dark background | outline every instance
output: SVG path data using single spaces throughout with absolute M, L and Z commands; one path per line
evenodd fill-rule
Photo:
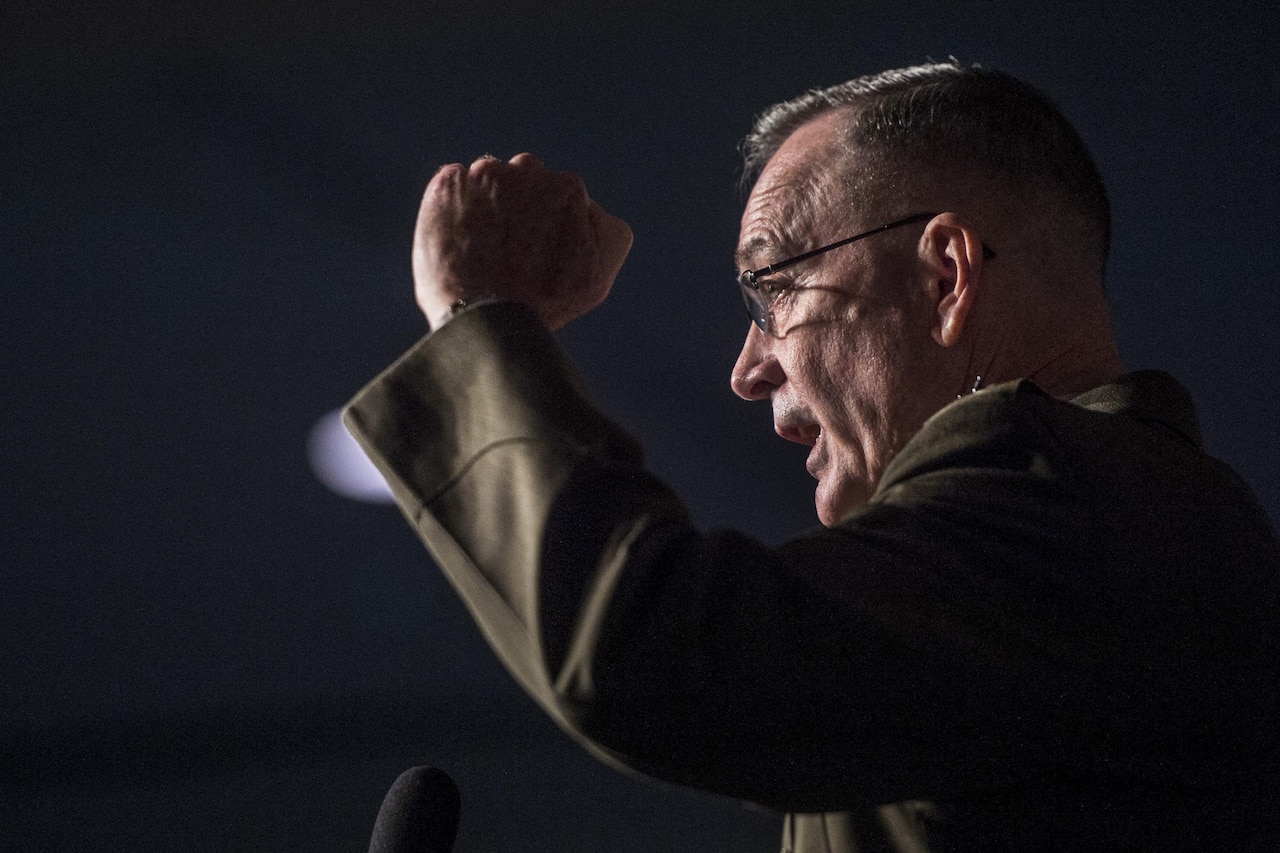
M 399 771 L 416 764 L 441 765 L 460 781 L 464 813 L 458 850 L 776 850 L 777 816 L 620 775 L 597 765 L 543 718 L 501 670 L 395 509 L 337 497 L 310 472 L 307 433 L 424 331 L 410 296 L 409 242 L 420 191 L 440 163 L 532 149 L 554 167 L 578 170 L 597 199 L 633 224 L 636 245 L 610 302 L 562 336 L 602 406 L 637 434 L 704 524 L 742 526 L 775 541 L 815 522 L 802 451 L 772 436 L 768 408 L 734 399 L 726 381 L 746 324 L 728 274 L 740 207 L 736 145 L 757 110 L 808 88 L 948 54 L 1015 72 L 1054 95 L 1092 148 L 1110 188 L 1117 225 L 1109 286 L 1123 352 L 1131 367 L 1165 367 L 1198 398 L 1209 448 L 1238 468 L 1280 520 L 1280 353 L 1277 16 L 1272 3 L 1098 3 L 743 3 L 714 5 L 442 3 L 9 5 L 0 10 L 3 143 L 0 221 L 4 412 L 0 427 L 0 850 L 364 850 L 381 797 Z

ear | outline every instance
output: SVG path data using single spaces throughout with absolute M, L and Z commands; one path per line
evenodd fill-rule
M 929 297 L 934 310 L 933 337 L 940 346 L 951 347 L 961 339 L 970 310 L 979 290 L 985 257 L 982 242 L 976 230 L 954 213 L 941 213 L 928 223 L 921 239 L 921 257 L 929 277 Z

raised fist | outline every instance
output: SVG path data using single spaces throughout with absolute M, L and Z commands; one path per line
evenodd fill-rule
M 442 167 L 427 186 L 419 212 L 414 239 L 413 262 L 416 300 L 433 327 L 447 315 L 450 306 L 465 295 L 483 293 L 521 302 L 533 309 L 552 331 L 598 306 L 606 297 L 633 241 L 628 224 L 609 214 L 591 200 L 580 178 L 574 173 L 549 171 L 534 155 L 523 153 L 506 162 L 487 156 L 474 161 L 469 168 L 457 163 Z

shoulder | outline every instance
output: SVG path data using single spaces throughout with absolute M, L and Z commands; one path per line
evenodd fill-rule
M 1055 398 L 1026 379 L 1001 384 L 956 401 L 933 416 L 899 454 L 882 481 L 882 490 L 920 475 L 946 470 L 1021 472 L 1046 477 L 1085 473 L 1081 469 L 1097 464 L 1111 466 L 1145 456 L 1181 457 L 1184 462 L 1207 459 L 1200 445 L 1200 431 L 1189 393 L 1171 377 L 1157 371 L 1144 371 L 1123 376 L 1069 400 Z
M 903 448 L 885 472 L 878 493 L 884 493 L 907 481 L 926 475 L 949 471 L 973 476 L 995 471 L 1047 474 L 1046 467 L 1057 446 L 1052 423 L 1060 417 L 1059 404 L 1032 382 L 1019 380 L 990 388 L 958 400 L 937 412 Z

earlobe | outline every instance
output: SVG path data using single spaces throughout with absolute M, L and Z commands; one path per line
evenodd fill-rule
M 935 328 L 935 339 L 941 346 L 948 347 L 955 345 L 961 339 L 971 302 L 972 291 L 967 283 L 963 283 L 944 296 L 938 304 L 938 322 Z

